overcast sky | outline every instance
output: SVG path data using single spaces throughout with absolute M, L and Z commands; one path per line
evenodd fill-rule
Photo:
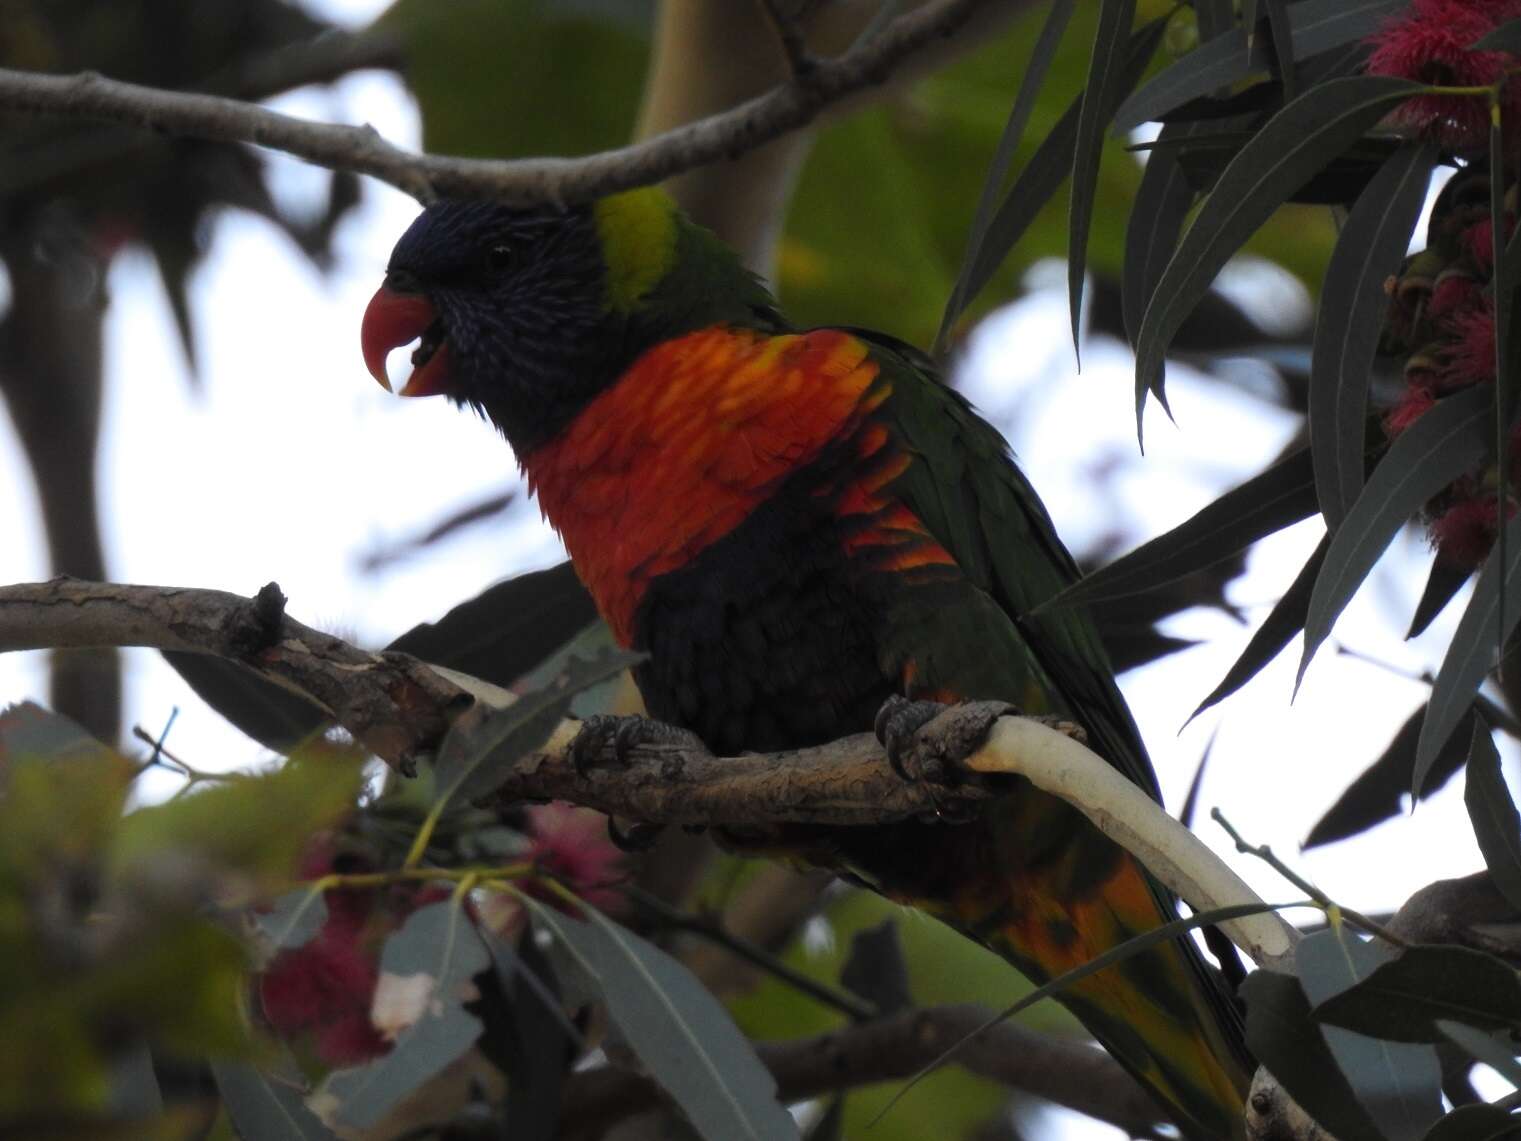
M 337 269 L 323 278 L 269 225 L 234 213 L 217 220 L 212 255 L 192 279 L 192 305 L 203 364 L 200 392 L 193 390 L 163 294 L 144 254 L 128 250 L 109 273 L 105 441 L 100 467 L 111 574 L 120 581 L 198 586 L 250 593 L 269 580 L 280 582 L 295 618 L 376 645 L 508 575 L 563 558 L 558 542 L 522 495 L 506 515 L 375 575 L 359 565 L 376 546 L 417 533 L 454 508 L 519 483 L 511 453 L 488 426 L 440 401 L 398 401 L 367 377 L 357 348 L 360 314 L 415 203 L 373 182 L 337 236 Z M 1182 615 L 1169 630 L 1204 644 L 1121 679 L 1150 747 L 1170 806 L 1177 808 L 1210 735 L 1219 734 L 1202 795 L 1199 830 L 1268 899 L 1295 896 L 1269 869 L 1236 855 L 1206 814 L 1217 805 L 1253 840 L 1269 843 L 1334 896 L 1367 911 L 1395 906 L 1419 885 L 1481 867 L 1457 783 L 1417 810 L 1355 840 L 1299 856 L 1297 846 L 1317 817 L 1380 750 L 1427 690 L 1408 676 L 1435 668 L 1461 607 L 1456 603 L 1415 643 L 1400 640 L 1425 578 L 1425 543 L 1407 535 L 1348 608 L 1334 639 L 1384 666 L 1322 650 L 1296 702 L 1290 703 L 1299 642 L 1240 693 L 1178 733 L 1187 715 L 1232 663 L 1252 629 L 1215 612 Z M 1074 373 L 1062 273 L 1037 273 L 1034 293 L 980 329 L 959 384 L 1006 431 L 1071 547 L 1117 527 L 1136 542 L 1174 525 L 1266 461 L 1295 430 L 1290 416 L 1173 367 L 1168 386 L 1178 425 L 1151 414 L 1144 460 L 1135 451 L 1129 351 L 1110 341 L 1086 346 L 1082 375 Z M 156 731 L 179 706 L 171 748 L 206 769 L 257 762 L 261 751 L 200 703 L 154 653 L 128 652 L 126 719 Z M 291 113 L 374 124 L 391 141 L 417 145 L 416 111 L 395 79 L 368 74 L 276 103 Z M 1280 594 L 1320 536 L 1311 522 L 1264 543 L 1230 594 L 1256 624 Z M 0 498 L 0 581 L 33 581 L 47 575 L 37 510 L 30 492 Z M 37 655 L 0 655 L 0 700 L 44 696 Z M 275 155 L 275 189 L 284 201 L 309 201 L 321 176 Z M 26 489 L 28 477 L 10 424 L 0 417 L 0 485 Z M 1294 286 L 1264 272 L 1244 278 L 1255 292 L 1271 288 L 1272 308 L 1308 304 Z M 148 791 L 161 796 L 175 786 L 166 776 Z M 1095 474 L 1118 465 L 1118 485 Z

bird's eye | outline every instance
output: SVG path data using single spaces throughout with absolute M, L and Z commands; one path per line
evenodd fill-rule
M 490 249 L 489 256 L 489 263 L 493 269 L 503 269 L 509 267 L 514 261 L 512 246 L 504 244 L 497 244 Z

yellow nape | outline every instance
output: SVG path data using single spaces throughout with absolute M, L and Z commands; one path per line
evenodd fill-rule
M 608 271 L 608 296 L 611 307 L 619 311 L 630 311 L 667 274 L 675 258 L 677 233 L 674 202 L 664 191 L 654 187 L 642 187 L 612 195 L 595 202 L 594 212 Z

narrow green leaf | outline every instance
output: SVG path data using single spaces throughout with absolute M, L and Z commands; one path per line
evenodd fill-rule
M 336 1141 L 336 1137 L 306 1105 L 302 1091 L 294 1084 L 246 1064 L 213 1061 L 210 1066 L 232 1126 L 244 1141 L 265 1141 L 276 1138 L 298 1141 Z
M 1165 124 L 1157 141 L 1161 147 L 1149 153 L 1127 224 L 1122 279 L 1122 318 L 1128 343 L 1135 345 L 1145 308 L 1173 251 L 1194 198 L 1194 189 L 1171 143 L 1185 141 L 1203 128 L 1197 123 Z
M 1350 837 L 1400 813 L 1404 796 L 1408 794 L 1417 745 L 1427 707 L 1423 705 L 1405 721 L 1381 755 L 1354 780 L 1313 827 L 1302 845 L 1306 849 Z M 1453 733 L 1426 775 L 1419 795 L 1424 800 L 1440 789 L 1464 764 L 1469 736 L 1467 732 Z
M 614 676 L 643 658 L 639 655 L 610 648 L 592 659 L 571 661 L 549 684 L 522 696 L 515 704 L 468 723 L 463 717 L 445 739 L 435 765 L 440 799 L 446 803 L 460 797 L 477 798 L 487 795 L 503 780 L 505 770 L 546 740 L 567 711 L 576 694 Z
M 1324 82 L 1286 106 L 1264 125 L 1226 167 L 1173 256 L 1146 311 L 1137 345 L 1136 406 L 1138 434 L 1146 395 L 1154 392 L 1163 403 L 1163 365 L 1165 353 L 1178 329 L 1228 260 L 1286 199 L 1327 164 L 1340 155 L 1395 104 L 1424 88 L 1418 84 L 1390 77 L 1356 76 Z
M 1409 0 L 1308 0 L 1290 6 L 1295 59 L 1306 60 L 1320 53 L 1353 41 L 1363 39 L 1379 29 L 1387 19 L 1406 8 Z
M 1443 1034 L 1477 1060 L 1492 1067 L 1503 1077 L 1514 1085 L 1521 1086 L 1521 1064 L 1512 1048 L 1494 1035 L 1459 1022 L 1444 1020 L 1437 1024 Z
M 309 888 L 297 888 L 278 897 L 267 911 L 256 913 L 252 916 L 254 924 L 273 950 L 288 950 L 303 946 L 318 934 L 327 921 L 328 913 L 323 893 Z
M 1521 615 L 1517 591 L 1521 589 L 1521 516 L 1506 523 L 1505 566 L 1500 565 L 1501 544 L 1497 543 L 1487 559 L 1434 682 L 1427 715 L 1420 734 L 1412 776 L 1412 788 L 1421 788 L 1439 753 L 1471 705 L 1480 684 L 1495 659 L 1495 648 L 1506 641 Z M 1506 605 L 1502 613 L 1500 580 L 1504 578 Z
M 962 306 L 970 305 L 1026 230 L 1072 169 L 1082 97 L 1073 103 L 1049 132 L 1011 187 L 989 225 L 985 238 L 966 274 L 967 283 Z M 1162 37 L 1167 21 L 1162 17 L 1138 29 L 1131 37 L 1119 95 L 1126 93 L 1139 79 Z
M 1037 613 L 1058 606 L 1086 604 L 1143 593 L 1229 558 L 1258 540 L 1310 516 L 1316 509 L 1310 450 L 1301 449 L 1280 460 L 1265 471 L 1219 497 L 1183 523 L 1076 582 L 1037 608 Z
M 1377 466 L 1332 537 L 1326 560 L 1312 593 L 1305 626 L 1305 645 L 1299 669 L 1299 680 L 1341 612 L 1400 529 L 1439 491 L 1478 462 L 1487 450 L 1492 419 L 1489 390 L 1475 386 L 1441 400 L 1396 439 Z
M 1359 982 L 1317 1004 L 1313 1012 L 1317 1020 L 1375 1038 L 1398 1042 L 1439 1043 L 1446 1039 L 1435 1023 L 1446 1018 L 1490 1030 L 1521 1029 L 1521 978 L 1506 962 L 1477 950 L 1451 945 L 1415 945 L 1404 950 L 1398 957 L 1377 966 Z
M 1309 421 L 1319 503 L 1331 530 L 1338 527 L 1363 487 L 1368 383 L 1388 302 L 1383 285 L 1401 264 L 1424 201 L 1437 150 L 1431 144 L 1413 141 L 1403 145 L 1383 165 L 1359 198 L 1340 234 L 1324 279 L 1317 316 L 1309 386 Z
M 1068 278 L 1071 327 L 1074 349 L 1080 357 L 1081 310 L 1085 283 L 1087 247 L 1104 137 L 1116 104 L 1128 86 L 1123 77 L 1127 43 L 1136 8 L 1136 0 L 1101 0 L 1092 56 L 1079 114 L 1073 161 L 1071 194 L 1069 204 Z
M 1128 132 L 1148 121 L 1155 121 L 1192 100 L 1203 97 L 1243 79 L 1254 71 L 1264 71 L 1267 67 L 1266 47 L 1258 40 L 1248 52 L 1246 30 L 1234 28 L 1196 48 L 1140 86 L 1115 112 L 1115 131 Z
M 1405 636 L 1407 640 L 1421 635 L 1474 574 L 1472 568 L 1454 563 L 1438 555 L 1432 562 L 1427 581 L 1412 617 L 1410 626 Z
M 978 257 L 993 217 L 999 191 L 1023 139 L 1025 130 L 1050 66 L 1073 12 L 1074 0 L 1052 0 L 1051 8 L 1034 47 L 1016 98 L 994 153 L 975 211 L 962 264 L 940 323 L 932 351 L 937 358 L 943 351 L 949 334 L 968 302 L 969 274 Z
M 1295 73 L 1295 44 L 1290 19 L 1290 11 L 1285 0 L 1262 0 L 1266 9 L 1276 63 L 1285 102 L 1291 101 L 1297 95 L 1297 85 Z
M 1441 1072 L 1434 1047 L 1427 1045 L 1384 1041 L 1335 1027 L 1323 1027 L 1327 1044 L 1358 1099 L 1389 1141 L 1417 1141 L 1441 1115 Z M 1300 941 L 1295 950 L 1295 966 L 1308 999 L 1317 1006 L 1368 978 L 1389 956 L 1358 938 L 1343 926 L 1318 932 Z
M 1484 51 L 1505 51 L 1514 54 L 1521 53 L 1521 20 L 1512 20 L 1501 24 L 1473 44 L 1472 49 Z
M 1521 909 L 1521 820 L 1501 772 L 1500 759 L 1489 726 L 1481 715 L 1476 715 L 1468 755 L 1465 802 L 1479 846 L 1496 887 L 1511 905 Z M 1450 1017 L 1475 1025 L 1485 1025 L 1456 1011 Z M 1521 1016 L 1514 1023 L 1521 1030 Z
M 777 1100 L 775 1081 L 718 1001 L 675 959 L 583 904 L 589 921 L 575 920 L 526 896 L 519 896 L 541 926 L 565 948 L 604 997 L 611 1018 L 653 1078 L 671 1095 L 703 1137 L 758 1141 L 799 1138 L 797 1124 Z
M 1235 23 L 1235 16 L 1232 0 L 1195 0 L 1194 7 L 1200 41 L 1207 42 L 1232 29 Z
M 420 1017 L 398 1035 L 389 1053 L 366 1065 L 332 1072 L 323 1083 L 318 1096 L 333 1107 L 332 1118 L 339 1126 L 355 1130 L 372 1129 L 398 1104 L 472 1047 L 482 1032 L 482 1023 L 462 1007 L 471 978 L 488 968 L 491 958 L 459 903 L 448 899 L 413 911 L 401 929 L 387 939 L 381 958 L 382 984 L 388 975 L 402 980 L 423 976 L 428 986 Z
M 1436 1123 L 1422 1141 L 1515 1141 L 1521 1137 L 1521 1119 L 1494 1105 L 1480 1103 L 1459 1107 Z
M 1158 120 L 1186 103 L 1243 80 L 1254 72 L 1266 71 L 1269 61 L 1267 46 L 1259 36 L 1252 39 L 1249 50 L 1247 30 L 1256 24 L 1244 5 L 1242 27 L 1205 43 L 1142 85 L 1115 113 L 1115 129 L 1127 131 L 1149 120 Z M 1372 33 L 1389 16 L 1403 8 L 1407 0 L 1306 0 L 1288 6 L 1293 59 L 1304 60 Z
M 1329 543 L 1329 536 L 1324 536 L 1321 541 L 1222 679 L 1190 716 L 1190 721 L 1201 713 L 1237 691 L 1278 655 L 1304 626 L 1312 588 L 1325 559 Z
M 1268 970 L 1258 970 L 1247 977 L 1239 991 L 1246 1005 L 1246 1041 L 1252 1053 L 1312 1117 L 1341 1141 L 1386 1141 L 1358 1101 L 1330 1051 L 1321 1028 L 1310 1018 L 1310 1003 L 1297 977 Z

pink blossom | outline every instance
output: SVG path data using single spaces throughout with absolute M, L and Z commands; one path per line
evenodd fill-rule
M 1521 0 L 1413 0 L 1402 15 L 1386 24 L 1371 40 L 1374 48 L 1366 69 L 1370 74 L 1402 77 L 1423 83 L 1444 86 L 1484 86 L 1494 83 L 1514 61 L 1506 52 L 1474 51 L 1468 46 L 1507 20 L 1521 16 Z M 1411 98 L 1396 112 L 1397 120 L 1457 150 L 1485 147 L 1490 123 L 1488 101 L 1481 95 L 1424 95 Z

